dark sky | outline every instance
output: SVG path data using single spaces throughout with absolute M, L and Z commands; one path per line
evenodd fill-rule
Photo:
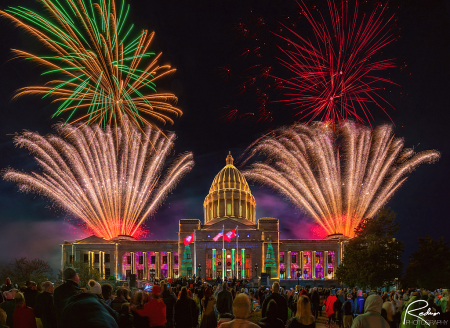
M 167 62 L 178 69 L 165 86 L 179 97 L 179 106 L 185 113 L 170 130 L 177 132 L 176 152 L 193 151 L 196 165 L 192 172 L 183 179 L 155 216 L 147 222 L 151 233 L 149 239 L 175 239 L 179 219 L 189 217 L 203 219 L 203 200 L 216 173 L 224 166 L 226 155 L 230 149 L 236 158 L 257 138 L 270 129 L 292 121 L 293 111 L 274 102 L 268 105 L 277 115 L 273 124 L 262 124 L 249 121 L 229 123 L 223 122 L 219 109 L 230 102 L 239 103 L 234 86 L 221 80 L 217 73 L 217 67 L 232 62 L 243 46 L 234 39 L 232 25 L 248 16 L 249 8 L 260 12 L 269 19 L 295 8 L 295 1 L 285 0 L 281 8 L 278 1 L 166 1 L 132 0 L 129 21 L 133 20 L 137 27 L 156 31 L 156 36 L 153 49 L 163 51 L 163 62 Z M 386 49 L 386 55 L 395 58 L 399 67 L 407 63 L 407 70 L 391 69 L 390 75 L 401 87 L 389 87 L 385 98 L 397 109 L 390 111 L 398 136 L 405 138 L 406 146 L 417 150 L 438 149 L 442 154 L 440 161 L 432 165 L 423 165 L 416 170 L 388 204 L 396 213 L 401 229 L 397 237 L 405 243 L 404 262 L 416 247 L 417 238 L 428 234 L 436 238 L 442 236 L 449 242 L 448 232 L 450 228 L 447 209 L 450 179 L 449 166 L 450 137 L 448 99 L 450 92 L 450 25 L 448 0 L 399 0 L 390 2 L 398 17 L 397 26 L 401 37 Z M 42 49 L 37 42 L 5 20 L 0 19 L 0 168 L 12 167 L 29 171 L 35 169 L 35 164 L 26 151 L 13 147 L 12 139 L 14 134 L 26 129 L 49 134 L 57 121 L 50 118 L 55 108 L 48 101 L 33 97 L 12 101 L 11 97 L 18 88 L 43 83 L 40 69 L 25 61 L 13 60 L 9 49 L 15 48 L 39 53 Z M 0 246 L 2 260 L 23 256 L 43 258 L 56 267 L 59 262 L 59 244 L 66 240 L 82 237 L 84 233 L 67 222 L 69 217 L 38 196 L 20 193 L 12 183 L 0 181 Z M 257 202 L 257 217 L 268 216 L 279 218 L 283 238 L 307 237 L 310 222 L 308 218 L 272 191 L 256 186 L 251 186 Z M 1 9 L 9 5 L 22 5 L 39 9 L 35 1 L 21 0 L 1 0 Z M 389 119 L 374 108 L 375 123 L 382 123 Z

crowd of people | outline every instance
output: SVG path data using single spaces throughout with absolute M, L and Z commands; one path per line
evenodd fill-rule
M 308 290 L 299 286 L 285 290 L 276 280 L 271 287 L 250 288 L 247 282 L 233 280 L 217 281 L 211 284 L 198 280 L 181 279 L 155 281 L 150 292 L 145 288 L 128 288 L 127 284 L 115 288 L 110 284 L 90 280 L 86 286 L 79 287 L 79 277 L 75 270 L 68 268 L 63 273 L 65 282 L 56 288 L 49 280 L 39 285 L 31 281 L 26 282 L 26 287 L 20 288 L 13 286 L 9 277 L 2 287 L 0 302 L 0 328 L 77 328 L 81 327 L 94 328 L 141 328 L 145 327 L 186 328 L 265 328 L 314 328 L 318 317 L 327 317 L 327 327 L 352 328 L 415 328 L 431 326 L 450 325 L 450 306 L 448 290 L 431 291 L 419 290 L 394 291 L 386 292 L 345 288 L 336 289 L 312 288 Z M 422 314 L 413 311 L 424 309 Z

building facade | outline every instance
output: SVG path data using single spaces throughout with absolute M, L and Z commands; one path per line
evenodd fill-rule
M 113 276 L 119 280 L 125 280 L 135 273 L 138 280 L 149 280 L 153 278 L 176 278 L 180 276 L 201 276 L 210 281 L 219 277 L 232 277 L 254 279 L 264 273 L 275 279 L 297 282 L 301 281 L 308 286 L 336 284 L 334 273 L 342 258 L 345 239 L 338 235 L 328 239 L 302 240 L 280 239 L 279 220 L 275 218 L 261 218 L 257 220 L 255 216 L 256 203 L 245 177 L 233 164 L 233 157 L 229 154 L 226 160 L 226 165 L 215 177 L 204 203 L 204 223 L 197 219 L 183 219 L 179 221 L 178 238 L 172 241 L 153 241 L 137 240 L 128 236 L 119 236 L 111 240 L 93 236 L 71 242 L 67 241 L 61 246 L 62 255 L 61 262 L 62 267 L 70 266 L 74 261 L 88 263 L 99 270 L 103 279 Z M 236 237 L 227 242 L 220 238 L 215 242 L 213 238 L 221 232 L 225 233 L 236 228 Z M 194 234 L 193 240 L 189 245 L 184 244 L 185 237 Z

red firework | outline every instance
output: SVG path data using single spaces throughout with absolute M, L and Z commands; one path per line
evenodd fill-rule
M 284 28 L 293 34 L 293 38 L 275 34 L 289 43 L 287 49 L 279 48 L 287 57 L 287 59 L 279 59 L 282 65 L 289 69 L 293 77 L 285 79 L 279 78 L 283 84 L 285 99 L 279 100 L 295 106 L 299 110 L 302 119 L 308 118 L 309 122 L 318 119 L 335 123 L 351 117 L 362 123 L 370 122 L 373 118 L 368 105 L 373 104 L 380 109 L 388 116 L 384 106 L 392 106 L 379 94 L 379 90 L 384 90 L 383 83 L 396 84 L 386 78 L 376 76 L 379 72 L 395 66 L 393 59 L 375 60 L 374 56 L 378 55 L 381 49 L 395 40 L 390 26 L 394 16 L 385 17 L 386 5 L 379 4 L 370 15 L 359 14 L 357 0 L 349 11 L 349 1 L 343 1 L 336 7 L 334 0 L 327 0 L 329 10 L 330 22 L 319 12 L 319 20 L 314 19 L 304 2 L 298 3 L 304 16 L 312 28 L 315 37 L 311 40 L 302 36 L 283 24 Z

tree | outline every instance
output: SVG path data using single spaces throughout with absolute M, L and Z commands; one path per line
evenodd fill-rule
M 277 264 L 276 259 L 271 240 L 269 240 L 267 248 L 265 262 L 264 266 L 265 268 L 265 272 L 268 273 L 271 278 L 277 275 Z
M 395 280 L 401 277 L 403 265 L 400 259 L 403 249 L 403 243 L 396 240 L 393 236 L 399 229 L 399 224 L 394 222 L 396 216 L 390 209 L 381 211 L 377 218 L 373 219 L 365 219 L 361 223 L 355 230 L 355 237 L 345 244 L 344 249 L 343 259 L 336 271 L 336 278 L 349 286 L 358 286 L 364 288 L 381 288 L 391 286 Z
M 24 286 L 26 281 L 33 281 L 39 284 L 43 282 L 53 278 L 53 271 L 48 263 L 40 259 L 30 259 L 23 257 L 17 260 L 17 258 L 8 263 L 3 265 L 1 269 L 1 281 L 3 281 L 8 277 L 10 278 L 13 284 L 17 284 L 20 286 Z
M 191 251 L 189 245 L 186 245 L 184 250 L 183 257 L 181 265 L 181 276 L 188 276 L 192 275 L 192 269 L 193 267 L 191 255 Z
M 443 237 L 439 238 L 436 242 L 428 235 L 424 238 L 418 238 L 419 249 L 411 255 L 405 274 L 403 285 L 406 287 L 411 287 L 424 288 L 429 290 L 433 290 L 440 288 L 450 287 L 450 248 L 448 244 L 444 242 Z
M 83 261 L 76 261 L 69 266 L 70 267 L 71 267 L 75 269 L 75 270 L 78 274 L 80 280 L 79 283 L 80 286 L 83 287 L 87 286 L 89 280 L 92 279 L 96 281 L 99 281 L 101 277 L 98 269 Z

